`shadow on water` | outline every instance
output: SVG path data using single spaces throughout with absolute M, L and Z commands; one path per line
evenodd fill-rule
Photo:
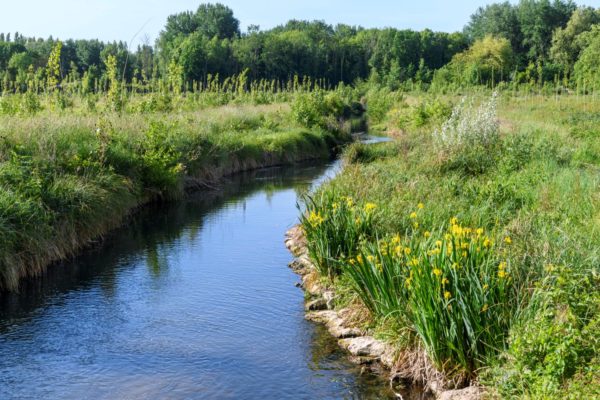
M 385 381 L 350 363 L 339 349 L 335 340 L 323 328 L 303 320 L 303 294 L 293 286 L 298 279 L 285 265 L 292 259 L 283 246 L 283 234 L 297 219 L 295 204 L 299 195 L 339 171 L 339 163 L 267 169 L 236 175 L 215 191 L 204 191 L 174 204 L 148 207 L 130 218 L 126 225 L 77 258 L 53 266 L 43 277 L 25 282 L 19 294 L 0 294 L 0 398 L 270 398 L 286 399 L 393 398 Z

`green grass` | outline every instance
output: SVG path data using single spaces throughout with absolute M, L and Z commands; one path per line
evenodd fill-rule
M 329 199 L 313 206 L 312 211 L 323 214 L 344 196 L 352 197 L 357 204 L 375 203 L 378 209 L 373 215 L 373 231 L 355 248 L 345 250 L 345 254 L 360 254 L 363 262 L 339 260 L 341 276 L 333 278 L 337 285 L 347 284 L 370 310 L 377 326 L 388 334 L 393 325 L 405 346 L 426 348 L 432 363 L 449 376 L 475 377 L 496 390 L 500 398 L 556 398 L 588 396 L 598 391 L 599 374 L 597 333 L 600 299 L 597 288 L 600 283 L 600 159 L 597 154 L 599 135 L 592 122 L 600 110 L 598 103 L 584 97 L 513 97 L 505 92 L 499 102 L 500 136 L 494 146 L 462 149 L 454 153 L 439 150 L 432 133 L 439 127 L 440 108 L 431 104 L 458 104 L 459 98 L 447 96 L 435 98 L 424 95 L 405 95 L 377 122 L 397 138 L 395 142 L 373 146 L 353 145 L 345 153 L 349 164 L 344 172 L 313 197 Z M 465 227 L 484 229 L 494 246 L 493 252 L 480 254 L 481 245 L 470 243 L 467 255 L 475 260 L 455 276 L 452 258 L 436 260 L 427 255 L 436 239 L 446 246 L 443 234 L 454 216 Z M 389 241 L 398 234 L 402 239 L 401 246 L 411 249 L 411 256 L 390 254 Z M 504 266 L 508 280 L 499 288 L 500 265 Z M 397 111 L 406 109 L 431 113 L 431 118 L 410 110 L 399 120 Z M 319 246 L 310 239 L 308 247 L 319 255 Z M 487 294 L 482 289 L 486 284 L 498 292 Z M 408 278 L 415 296 L 404 287 Z M 421 202 L 425 207 L 421 211 L 415 206 Z M 411 218 L 412 212 L 418 212 L 418 219 Z M 418 270 L 411 263 L 414 256 Z M 346 233 L 337 231 L 336 238 Z M 509 236 L 511 245 L 503 241 Z
M 177 199 L 185 195 L 186 190 L 198 190 L 215 184 L 224 175 L 260 167 L 292 163 L 307 159 L 328 158 L 350 139 L 348 124 L 340 120 L 326 126 L 307 126 L 292 116 L 290 104 L 281 103 L 265 105 L 235 104 L 209 108 L 180 107 L 171 112 L 91 112 L 78 104 L 65 112 L 47 106 L 35 113 L 0 114 L 0 285 L 0 289 L 17 289 L 21 278 L 39 275 L 49 263 L 70 256 L 119 225 L 132 210 L 150 201 Z M 317 107 L 313 111 L 315 118 L 331 119 L 336 111 Z M 328 96 L 337 99 L 344 108 L 344 102 L 333 91 Z M 194 101 L 179 96 L 178 102 Z

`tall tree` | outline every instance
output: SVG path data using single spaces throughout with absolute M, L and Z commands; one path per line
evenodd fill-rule
M 549 0 L 521 0 L 518 7 L 518 15 L 523 37 L 523 45 L 528 49 L 527 54 L 530 61 L 545 61 L 548 59 L 550 50 L 552 43 L 552 35 L 555 29 L 566 26 L 577 6 L 572 1 L 556 0 L 552 2 Z
M 565 28 L 559 28 L 555 30 L 552 40 L 552 46 L 550 50 L 551 59 L 555 62 L 563 66 L 566 71 L 571 71 L 581 52 L 584 44 L 579 36 L 585 32 L 591 30 L 593 25 L 600 23 L 600 12 L 590 7 L 579 7 L 573 14 Z

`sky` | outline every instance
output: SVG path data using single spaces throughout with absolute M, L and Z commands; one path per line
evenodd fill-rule
M 26 36 L 45 37 L 51 36 L 62 39 L 98 39 L 106 41 L 121 40 L 135 44 L 148 40 L 153 43 L 166 22 L 167 16 L 178 12 L 196 9 L 203 0 L 12 0 L 2 0 L 0 15 L 0 32 L 19 32 Z M 331 24 L 343 23 L 368 27 L 391 27 L 420 30 L 427 28 L 434 30 L 451 32 L 461 30 L 468 21 L 471 14 L 479 7 L 495 1 L 474 0 L 284 0 L 218 0 L 232 9 L 244 32 L 250 24 L 258 25 L 263 29 L 271 28 L 292 19 L 323 20 Z M 585 0 L 577 3 L 600 7 L 600 0 Z

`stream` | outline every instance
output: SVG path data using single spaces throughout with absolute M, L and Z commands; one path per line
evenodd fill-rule
M 20 293 L 0 294 L 0 399 L 366 399 L 393 398 L 386 381 L 351 364 L 325 329 L 304 319 L 303 292 L 294 285 L 300 280 L 286 265 L 293 259 L 283 245 L 284 234 L 297 220 L 299 195 L 336 174 L 340 168 L 339 161 L 259 170 L 230 177 L 218 190 L 198 193 L 174 204 L 148 207 L 129 219 L 127 224 L 78 257 L 54 266 L 42 277 L 24 282 Z

